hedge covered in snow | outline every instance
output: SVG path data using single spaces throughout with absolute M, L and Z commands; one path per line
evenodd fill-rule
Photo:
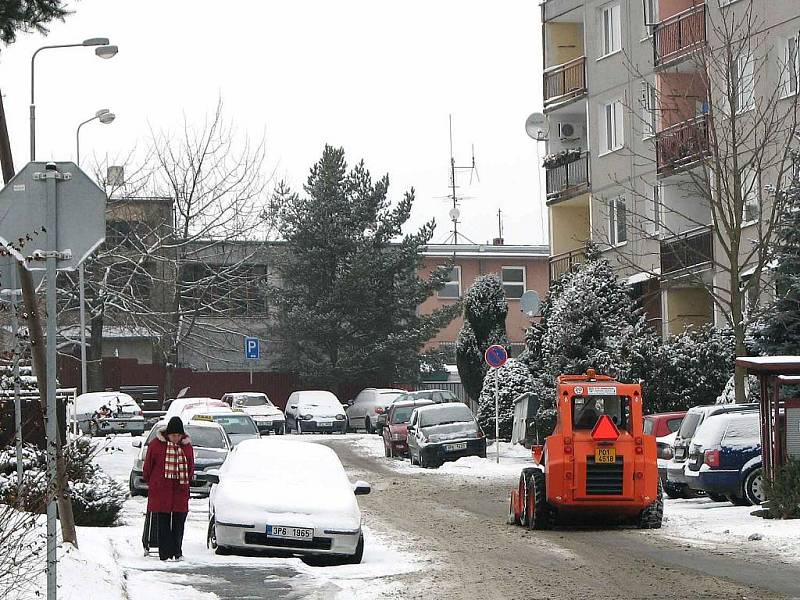
M 480 395 L 477 419 L 486 435 L 493 439 L 495 435 L 495 394 L 496 384 L 498 385 L 499 407 L 498 415 L 500 427 L 499 431 L 501 439 L 509 439 L 512 431 L 514 411 L 513 402 L 519 395 L 531 391 L 533 385 L 529 371 L 526 365 L 514 359 L 509 359 L 505 365 L 498 369 L 490 369 L 485 376 L 482 390 Z

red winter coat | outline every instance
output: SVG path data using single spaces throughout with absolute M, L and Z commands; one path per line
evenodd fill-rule
M 161 430 L 149 444 L 143 467 L 143 478 L 148 484 L 148 512 L 188 512 L 188 504 L 191 486 L 179 484 L 177 479 L 166 479 L 164 475 L 167 441 Z M 186 455 L 189 478 L 193 479 L 194 467 L 194 453 L 189 436 L 184 436 L 181 442 L 181 447 Z

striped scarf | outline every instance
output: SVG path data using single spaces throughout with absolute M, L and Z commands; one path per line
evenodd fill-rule
M 164 476 L 167 479 L 177 479 L 180 485 L 189 485 L 189 480 L 188 469 L 186 457 L 182 449 L 179 445 L 167 440 L 167 445 L 165 461 Z

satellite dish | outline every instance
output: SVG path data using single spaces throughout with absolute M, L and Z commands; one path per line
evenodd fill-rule
M 537 141 L 542 141 L 546 139 L 546 121 L 545 116 L 541 113 L 532 113 L 526 120 L 525 125 L 525 129 L 528 136 Z
M 539 313 L 541 303 L 539 295 L 535 290 L 527 290 L 520 298 L 520 310 L 530 318 L 538 315 Z
M 460 216 L 460 212 L 458 208 L 454 208 L 449 211 L 449 215 L 451 219 L 452 220 L 457 220 Z

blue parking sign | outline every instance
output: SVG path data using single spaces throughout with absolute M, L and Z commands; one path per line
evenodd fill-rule
M 245 337 L 245 359 L 260 359 L 260 346 L 258 338 L 250 337 Z

